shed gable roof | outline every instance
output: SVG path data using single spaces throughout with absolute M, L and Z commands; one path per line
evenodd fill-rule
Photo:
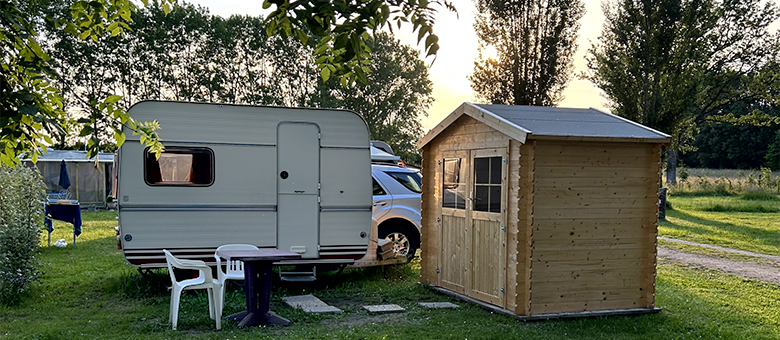
M 627 119 L 591 108 L 587 109 L 510 105 L 495 105 L 464 103 L 424 136 L 418 143 L 418 148 L 421 148 L 461 116 L 465 114 L 519 141 L 524 143 L 526 138 L 539 139 L 594 140 L 612 140 L 660 143 L 670 143 L 670 136 Z

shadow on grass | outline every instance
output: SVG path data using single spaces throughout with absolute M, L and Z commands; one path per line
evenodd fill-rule
M 109 292 L 116 292 L 120 294 L 125 298 L 139 300 L 169 296 L 170 294 L 168 289 L 171 285 L 171 281 L 170 277 L 165 269 L 161 269 L 151 271 L 143 275 L 137 272 L 131 272 L 106 281 L 104 285 Z
M 680 231 L 688 232 L 698 238 L 714 238 L 731 240 L 736 241 L 744 241 L 758 247 L 780 247 L 780 238 L 778 238 L 776 232 L 770 230 L 723 222 L 711 219 L 694 216 L 688 213 L 678 210 L 667 211 L 667 217 L 679 219 L 688 222 L 690 225 L 686 225 L 670 222 L 668 219 L 660 223 L 659 226 L 666 227 Z M 722 232 L 717 232 L 710 229 L 696 225 L 706 225 Z M 729 242 L 732 245 L 737 243 Z M 756 250 L 754 249 L 744 249 L 747 250 Z

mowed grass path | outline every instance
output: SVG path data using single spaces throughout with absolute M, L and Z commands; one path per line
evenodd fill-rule
M 659 223 L 659 236 L 667 237 L 772 255 L 780 255 L 780 200 L 767 200 L 759 201 L 742 199 L 738 197 L 670 197 L 669 201 L 675 210 L 667 210 L 667 220 Z M 779 212 L 757 212 L 755 211 L 774 211 Z
M 223 322 L 223 331 L 214 331 L 214 321 L 209 320 L 205 294 L 186 294 L 183 298 L 178 331 L 173 331 L 168 323 L 169 279 L 165 270 L 157 271 L 150 279 L 143 278 L 123 258 L 116 246 L 113 228 L 116 224 L 113 213 L 85 214 L 84 232 L 75 247 L 46 249 L 42 238 L 43 277 L 23 303 L 17 306 L 0 306 L 0 339 L 273 339 L 277 338 L 306 339 L 774 339 L 780 338 L 780 287 L 713 271 L 699 269 L 660 260 L 658 266 L 657 305 L 664 309 L 659 315 L 623 316 L 532 322 L 522 322 L 507 316 L 491 313 L 473 305 L 459 302 L 461 308 L 453 310 L 428 310 L 415 305 L 419 301 L 450 301 L 447 297 L 433 292 L 418 283 L 419 268 L 414 264 L 409 265 L 346 271 L 339 275 L 323 274 L 316 283 L 307 285 L 276 284 L 271 309 L 294 322 L 290 327 L 256 327 L 238 330 L 234 321 Z M 346 313 L 335 315 L 309 315 L 285 306 L 280 301 L 280 296 L 312 293 L 329 303 L 344 309 Z M 364 303 L 396 303 L 408 309 L 405 313 L 380 316 L 368 315 L 359 308 Z M 230 287 L 225 309 L 225 315 L 243 310 L 243 294 L 238 288 Z M 53 239 L 63 238 L 71 242 L 72 236 L 68 225 L 57 223 Z M 700 221 L 707 228 L 709 222 Z

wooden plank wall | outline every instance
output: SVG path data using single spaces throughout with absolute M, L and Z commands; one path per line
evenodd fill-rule
M 508 239 L 508 254 L 514 254 L 515 258 L 510 262 L 508 278 L 508 297 L 514 296 L 513 306 L 508 304 L 507 309 L 512 310 L 519 315 L 529 315 L 530 311 L 531 251 L 534 198 L 534 183 L 535 141 L 529 139 L 525 145 L 513 140 L 512 147 L 512 154 L 516 154 L 517 159 L 510 157 L 510 169 L 511 178 L 516 178 L 516 183 L 510 180 L 510 184 L 514 189 L 510 190 L 510 197 L 516 197 L 516 211 L 509 214 L 508 219 L 509 234 Z
M 422 148 L 422 167 L 421 169 L 423 182 L 421 198 L 421 251 L 420 255 L 421 261 L 421 283 L 437 284 L 438 278 L 436 271 L 440 249 L 438 239 L 440 224 L 436 221 L 439 214 L 438 202 L 442 199 L 440 190 L 436 190 L 437 187 L 436 183 L 440 183 L 442 176 L 438 170 L 437 159 L 431 150 L 435 148 L 436 139 Z
M 530 280 L 530 314 L 536 314 L 653 307 L 654 299 L 657 223 L 657 210 L 660 163 L 660 144 L 536 141 L 533 175 L 531 260 L 533 265 Z
M 421 255 L 421 283 L 439 284 L 439 277 L 436 271 L 440 262 L 441 244 L 441 220 L 437 220 L 441 215 L 440 207 L 441 197 L 441 183 L 442 179 L 441 168 L 437 162 L 443 158 L 443 153 L 448 151 L 482 149 L 496 147 L 509 147 L 509 137 L 468 116 L 463 115 L 426 145 L 423 149 L 423 187 L 421 213 L 422 234 Z M 456 278 L 457 274 L 451 273 L 445 277 Z

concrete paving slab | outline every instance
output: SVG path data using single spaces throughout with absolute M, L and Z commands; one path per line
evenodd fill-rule
M 362 307 L 371 313 L 392 313 L 403 312 L 406 310 L 405 309 L 398 305 L 392 304 L 387 304 L 385 305 L 374 305 L 364 306 Z
M 294 308 L 301 308 L 304 312 L 313 313 L 339 313 L 343 311 L 335 306 L 330 306 L 313 295 L 309 294 L 310 295 L 292 296 L 282 298 L 285 303 Z
M 419 305 L 429 308 L 459 308 L 459 306 L 453 303 L 449 302 L 420 302 Z
M 304 307 L 301 309 L 305 312 L 312 313 L 342 313 L 343 311 L 337 307 L 328 305 L 328 306 L 308 307 Z
M 294 308 L 313 307 L 319 307 L 328 306 L 328 305 L 316 297 L 310 294 L 306 295 L 284 297 L 282 298 L 285 303 Z

